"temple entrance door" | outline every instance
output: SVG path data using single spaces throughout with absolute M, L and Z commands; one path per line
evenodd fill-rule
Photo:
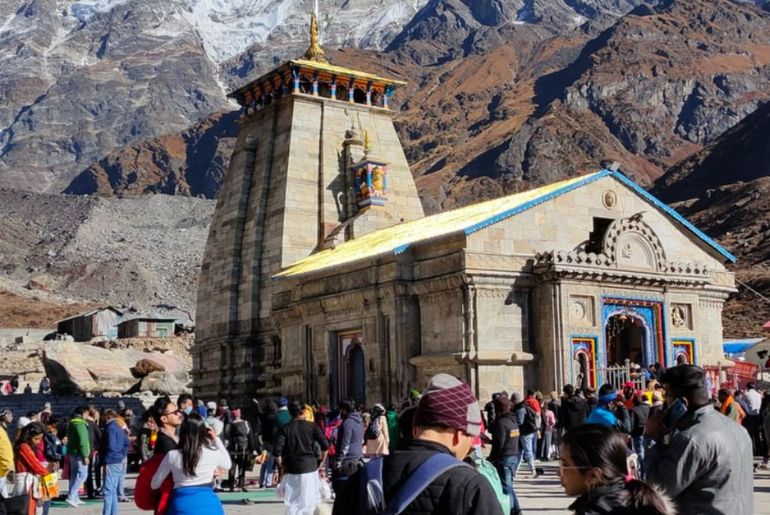
M 332 366 L 333 380 L 333 393 L 332 398 L 335 403 L 345 399 L 352 399 L 357 403 L 365 404 L 366 396 L 366 385 L 365 354 L 361 345 L 362 337 L 360 330 L 342 333 L 338 333 L 334 353 L 334 362 Z
M 605 337 L 606 347 L 606 363 L 608 367 L 625 365 L 627 359 L 633 364 L 645 365 L 647 356 L 644 355 L 645 330 L 642 319 L 622 313 L 608 318 Z
M 366 398 L 365 358 L 364 357 L 364 352 L 359 343 L 351 346 L 348 352 L 348 360 L 347 358 L 349 381 L 349 397 L 353 399 L 358 404 L 365 404 Z

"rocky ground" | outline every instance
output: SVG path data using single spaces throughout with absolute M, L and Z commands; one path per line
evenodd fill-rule
M 159 312 L 176 309 L 194 319 L 198 271 L 214 206 L 213 200 L 153 195 L 128 199 L 108 199 L 93 197 L 39 194 L 0 190 L 0 286 L 9 293 L 0 298 L 0 318 L 10 318 L 9 313 L 16 309 L 16 326 L 20 320 L 30 320 L 30 327 L 40 326 L 42 321 L 34 322 L 34 312 L 48 320 L 77 311 L 86 305 L 117 304 L 143 312 Z M 23 314 L 26 305 L 33 311 L 32 315 Z M 18 296 L 26 300 L 20 303 L 14 301 Z M 73 301 L 81 305 L 67 307 Z M 62 306 L 54 309 L 51 304 Z

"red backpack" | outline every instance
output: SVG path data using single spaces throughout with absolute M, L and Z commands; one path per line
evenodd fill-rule
M 142 510 L 149 511 L 154 511 L 156 515 L 163 515 L 168 505 L 171 493 L 173 489 L 173 478 L 169 475 L 163 482 L 159 490 L 152 490 L 151 483 L 153 477 L 165 455 L 157 454 L 141 465 L 135 486 L 134 500 L 137 507 Z

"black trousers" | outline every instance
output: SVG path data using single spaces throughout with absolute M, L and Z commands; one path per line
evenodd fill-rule
M 88 470 L 88 474 L 85 485 L 88 498 L 94 498 L 98 490 L 100 490 L 102 485 L 102 467 L 100 457 L 100 455 L 96 453 L 92 453 L 91 458 L 89 461 Z
M 235 487 L 242 488 L 245 486 L 245 478 L 246 470 L 249 465 L 249 455 L 245 453 L 240 453 L 236 454 L 231 454 L 232 465 L 229 472 L 229 485 L 231 492 Z

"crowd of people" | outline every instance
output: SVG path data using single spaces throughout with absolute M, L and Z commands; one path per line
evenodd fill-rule
M 134 493 L 136 506 L 162 514 L 224 513 L 215 491 L 275 488 L 290 515 L 311 515 L 334 500 L 333 515 L 360 513 L 520 514 L 522 509 L 516 494 L 516 479 L 524 473 L 536 478 L 543 473 L 542 463 L 558 459 L 561 482 L 567 495 L 577 497 L 569 509 L 578 514 L 609 513 L 642 514 L 753 513 L 753 455 L 766 457 L 759 467 L 767 467 L 770 430 L 770 398 L 750 384 L 742 391 L 718 390 L 713 398 L 703 369 L 685 364 L 649 375 L 644 392 L 629 383 L 619 390 L 608 384 L 595 391 L 566 385 L 561 394 L 497 392 L 482 409 L 468 384 L 448 374 L 436 374 L 422 391 L 413 390 L 401 406 L 376 404 L 367 409 L 347 399 L 332 408 L 285 398 L 256 400 L 234 409 L 224 400 L 208 403 L 188 395 L 160 398 L 139 418 L 123 405 L 101 411 L 93 405 L 77 408 L 66 420 L 53 415 L 50 403 L 16 420 L 7 409 L 0 413 L 0 513 L 23 514 L 48 513 L 60 475 L 69 480 L 66 502 L 75 509 L 85 503 L 80 497 L 103 498 L 103 514 L 117 514 L 121 503 L 129 501 L 124 486 L 127 470 L 139 470 Z M 259 466 L 258 478 L 250 485 L 245 475 Z

